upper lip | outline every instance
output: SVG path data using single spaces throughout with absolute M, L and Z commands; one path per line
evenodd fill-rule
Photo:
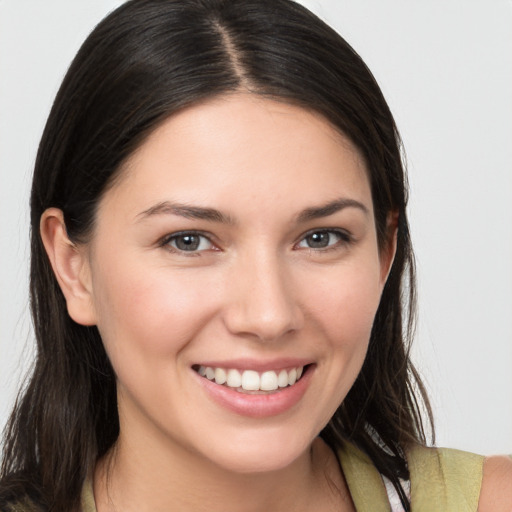
M 220 360 L 208 360 L 199 362 L 192 366 L 202 366 L 206 367 L 230 369 L 245 370 L 251 370 L 259 372 L 280 370 L 285 369 L 302 367 L 313 363 L 312 359 L 294 358 L 284 358 L 269 360 L 260 360 L 245 358 L 240 359 Z

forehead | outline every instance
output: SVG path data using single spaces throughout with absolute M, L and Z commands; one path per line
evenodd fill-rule
M 201 203 L 218 202 L 230 207 L 268 206 L 276 201 L 285 202 L 290 209 L 299 209 L 304 202 L 322 202 L 348 195 L 357 200 L 366 202 L 370 210 L 372 206 L 366 169 L 360 153 L 348 139 L 320 115 L 300 107 L 252 95 L 240 93 L 219 97 L 183 110 L 162 123 L 124 164 L 119 182 L 114 186 L 114 194 L 130 196 L 132 204 L 148 208 L 157 201 L 175 199 L 181 202 Z

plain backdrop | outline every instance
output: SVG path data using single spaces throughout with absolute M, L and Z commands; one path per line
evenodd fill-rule
M 484 453 L 512 452 L 512 1 L 506 0 L 307 0 L 302 2 L 335 27 L 362 56 L 379 82 L 395 116 L 405 144 L 410 176 L 410 218 L 417 257 L 419 281 L 419 322 L 413 357 L 431 393 L 437 424 L 438 444 Z M 50 106 L 64 73 L 82 41 L 100 19 L 119 4 L 120 0 L 0 0 L 0 427 L 5 422 L 20 381 L 30 361 L 33 343 L 27 298 L 28 264 L 28 192 L 37 146 Z

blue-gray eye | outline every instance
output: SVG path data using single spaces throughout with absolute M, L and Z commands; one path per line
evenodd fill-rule
M 306 236 L 299 242 L 298 246 L 302 248 L 319 249 L 327 248 L 337 244 L 338 242 L 343 241 L 347 241 L 345 237 L 340 232 L 334 231 L 323 230 L 321 231 L 316 231 L 311 233 Z
M 193 252 L 211 249 L 213 244 L 204 236 L 199 234 L 193 233 L 184 233 L 182 234 L 176 234 L 169 238 L 167 243 L 173 248 L 185 252 Z

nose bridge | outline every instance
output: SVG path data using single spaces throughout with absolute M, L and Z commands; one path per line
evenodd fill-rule
M 263 341 L 270 341 L 275 340 L 287 333 L 299 329 L 302 325 L 302 313 L 294 293 L 289 269 L 284 258 L 274 251 L 260 247 L 253 251 L 240 257 L 232 269 L 230 292 L 231 298 L 228 310 L 226 314 L 226 322 L 229 330 L 236 334 L 252 335 Z

